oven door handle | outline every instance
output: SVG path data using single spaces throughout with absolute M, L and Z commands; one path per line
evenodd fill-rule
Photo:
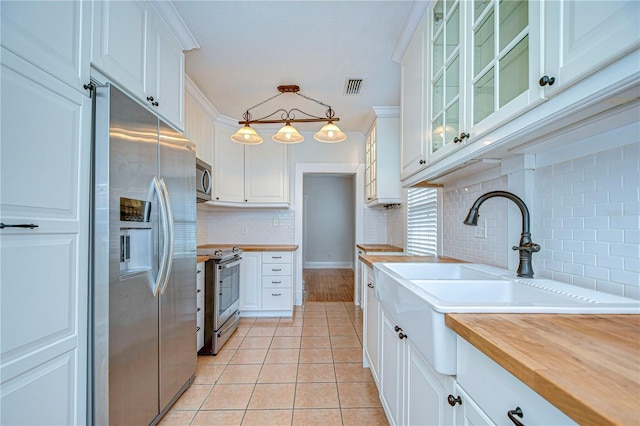
M 216 267 L 221 270 L 225 269 L 228 269 L 236 266 L 240 264 L 242 259 L 242 258 L 226 263 L 217 264 Z

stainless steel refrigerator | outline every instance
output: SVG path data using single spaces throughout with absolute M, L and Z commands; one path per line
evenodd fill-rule
M 94 161 L 92 283 L 92 357 L 93 363 L 91 408 L 95 425 L 144 425 L 156 422 L 193 381 L 196 368 L 196 241 L 195 154 L 193 144 L 111 84 L 95 88 L 94 94 Z

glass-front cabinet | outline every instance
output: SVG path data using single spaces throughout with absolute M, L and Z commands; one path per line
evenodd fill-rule
M 429 163 L 433 163 L 461 146 L 474 141 L 484 133 L 525 109 L 535 97 L 541 97 L 541 91 L 532 75 L 536 75 L 539 62 L 539 34 L 532 22 L 539 22 L 540 2 L 523 0 L 485 0 L 465 1 L 439 0 L 431 10 L 430 50 L 431 54 L 430 80 Z

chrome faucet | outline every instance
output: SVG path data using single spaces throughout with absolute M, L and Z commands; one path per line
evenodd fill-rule
M 522 231 L 519 246 L 513 246 L 512 249 L 520 251 L 519 264 L 517 271 L 517 277 L 523 277 L 532 278 L 534 274 L 532 266 L 532 253 L 540 251 L 540 245 L 536 244 L 531 241 L 530 226 L 530 219 L 529 212 L 523 200 L 510 192 L 502 191 L 492 191 L 481 196 L 475 201 L 463 223 L 466 225 L 477 226 L 478 219 L 479 215 L 478 211 L 483 202 L 490 198 L 497 197 L 504 197 L 514 202 L 520 209 L 522 216 Z

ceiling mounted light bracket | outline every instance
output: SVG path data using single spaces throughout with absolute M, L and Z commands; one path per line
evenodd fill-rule
M 335 116 L 335 112 L 330 106 L 310 97 L 299 93 L 300 88 L 296 85 L 282 85 L 277 88 L 279 93 L 247 109 L 243 115 L 244 120 L 238 122 L 242 127 L 230 138 L 235 142 L 246 144 L 261 144 L 263 140 L 250 125 L 255 124 L 285 124 L 272 138 L 274 141 L 282 143 L 301 143 L 305 138 L 290 124 L 298 123 L 327 122 L 320 131 L 314 134 L 314 138 L 320 142 L 329 143 L 341 142 L 346 139 L 346 135 L 332 122 L 341 120 Z M 280 96 L 285 93 L 291 93 L 312 101 L 326 107 L 325 117 L 317 116 L 295 108 L 288 110 L 282 108 L 260 118 L 254 119 L 249 111 Z

